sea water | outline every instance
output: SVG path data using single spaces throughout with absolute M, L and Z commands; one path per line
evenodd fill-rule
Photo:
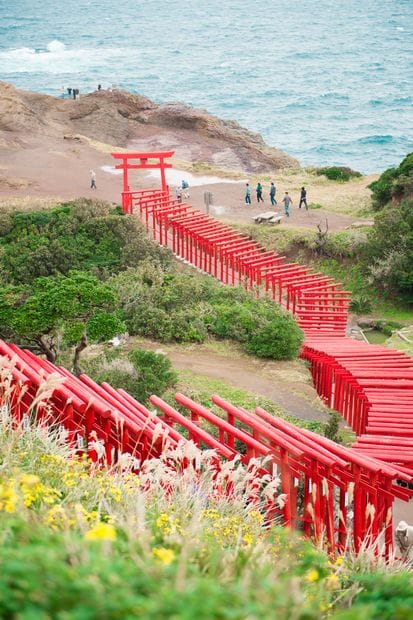
M 267 142 L 295 156 L 302 165 L 346 165 L 366 173 L 396 165 L 413 147 L 413 0 L 45 0 L 0 0 L 0 78 L 22 88 L 60 96 L 62 87 L 79 88 L 81 95 L 96 89 L 99 83 L 104 88 L 114 86 L 147 96 L 156 102 L 179 101 L 202 108 L 225 119 L 232 119 L 251 130 L 260 132 Z

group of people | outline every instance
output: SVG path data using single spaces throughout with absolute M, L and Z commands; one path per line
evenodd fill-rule
M 289 211 L 290 207 L 293 202 L 292 198 L 286 190 L 284 197 L 281 202 L 284 204 L 285 215 L 289 218 Z M 303 186 L 300 191 L 300 195 L 299 210 L 304 206 L 306 210 L 308 210 L 307 197 L 307 193 L 305 187 Z M 273 181 L 270 185 L 269 195 L 272 207 L 278 204 L 276 198 L 276 187 Z M 256 194 L 257 202 L 260 203 L 260 202 L 264 203 L 263 192 L 263 188 L 262 183 L 258 182 L 255 190 Z M 246 185 L 245 202 L 247 204 L 251 204 L 251 188 L 249 183 L 247 181 Z

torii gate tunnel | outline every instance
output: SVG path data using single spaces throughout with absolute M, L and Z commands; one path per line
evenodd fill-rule
M 315 385 L 323 400 L 341 412 L 358 436 L 355 446 L 346 448 L 314 433 L 294 426 L 260 408 L 253 412 L 235 406 L 216 395 L 211 399 L 224 415 L 220 416 L 182 394 L 174 397 L 187 416 L 155 395 L 149 400 L 156 409 L 156 415 L 121 389 L 115 390 L 108 384 L 97 385 L 88 376 L 74 377 L 64 368 L 58 368 L 27 351 L 0 341 L 0 368 L 9 368 L 13 389 L 0 394 L 0 405 L 6 403 L 16 421 L 21 422 L 30 412 L 38 390 L 45 378 L 58 372 L 62 381 L 53 391 L 49 408 L 38 407 L 37 415 L 62 424 L 68 431 L 68 442 L 86 451 L 94 461 L 100 460 L 94 445 L 99 442 L 109 465 L 119 459 L 122 453 L 130 453 L 140 462 L 189 437 L 197 446 L 215 449 L 219 468 L 224 460 L 238 456 L 246 466 L 257 457 L 265 457 L 263 473 L 272 475 L 276 469 L 280 473 L 284 505 L 277 508 L 270 496 L 265 511 L 269 521 L 278 513 L 287 527 L 296 527 L 311 538 L 326 540 L 332 552 L 352 547 L 357 553 L 364 545 L 377 544 L 376 551 L 388 557 L 392 550 L 392 507 L 395 497 L 409 502 L 413 492 L 409 485 L 413 479 L 413 360 L 406 355 L 382 346 L 356 342 L 345 335 L 350 294 L 337 282 L 304 266 L 287 262 L 285 257 L 266 249 L 246 235 L 184 203 L 178 203 L 169 194 L 164 170 L 172 166 L 164 161 L 174 152 L 113 153 L 122 162 L 115 167 L 123 170 L 122 206 L 126 214 L 137 213 L 159 243 L 170 248 L 177 256 L 226 284 L 240 284 L 272 299 L 294 314 L 306 336 L 301 355 L 310 362 Z M 162 189 L 131 190 L 128 175 L 129 169 L 160 169 Z M 260 473 L 256 471 L 257 488 L 260 488 Z

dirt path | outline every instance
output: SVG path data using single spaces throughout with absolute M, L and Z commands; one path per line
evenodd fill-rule
M 312 385 L 311 376 L 305 364 L 300 360 L 282 362 L 261 360 L 239 353 L 229 345 L 229 349 L 222 353 L 214 351 L 207 345 L 194 345 L 187 347 L 168 345 L 160 345 L 154 342 L 135 342 L 131 339 L 128 345 L 128 349 L 137 346 L 164 353 L 170 360 L 173 366 L 178 370 L 188 370 L 195 374 L 219 380 L 232 386 L 269 399 L 287 414 L 306 421 L 314 421 L 327 422 L 328 414 Z

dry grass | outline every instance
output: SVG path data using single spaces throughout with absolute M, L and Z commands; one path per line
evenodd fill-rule
M 0 197 L 0 209 L 7 211 L 33 211 L 55 207 L 59 199 L 55 197 L 34 197 L 29 195 L 24 197 Z

